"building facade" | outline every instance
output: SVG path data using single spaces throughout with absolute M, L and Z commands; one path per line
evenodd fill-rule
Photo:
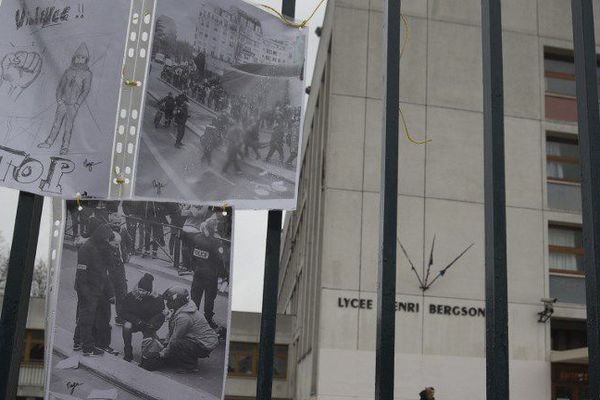
M 402 9 L 407 21 L 402 40 L 408 40 L 401 61 L 400 84 L 401 110 L 406 126 L 401 126 L 399 155 L 397 304 L 396 341 L 396 399 L 415 399 L 423 388 L 433 386 L 439 399 L 485 399 L 484 211 L 481 12 L 479 0 L 403 0 Z M 294 356 L 294 399 L 370 399 L 374 398 L 376 312 L 383 83 L 382 77 L 383 0 L 329 0 L 305 119 L 302 166 L 297 210 L 285 216 L 278 312 L 296 316 L 290 353 Z M 582 266 L 581 214 L 572 33 L 570 2 L 562 0 L 503 0 L 503 9 L 509 322 L 511 397 L 519 399 L 587 400 L 587 349 L 585 329 L 585 277 Z M 407 136 L 427 142 L 417 146 Z M 600 1 L 594 0 L 596 12 L 600 12 Z
M 261 21 L 236 7 L 223 8 L 215 3 L 207 2 L 199 13 L 197 21 L 194 42 L 195 51 L 204 53 L 209 57 L 231 64 L 244 64 L 293 65 L 297 62 L 296 44 L 276 38 L 266 37 L 263 32 Z
M 23 356 L 19 373 L 17 395 L 17 400 L 35 400 L 43 398 L 44 394 L 44 382 L 45 378 L 44 359 L 45 313 L 46 302 L 44 298 L 32 297 L 30 300 L 23 349 Z M 4 288 L 0 286 L 0 310 L 3 303 Z

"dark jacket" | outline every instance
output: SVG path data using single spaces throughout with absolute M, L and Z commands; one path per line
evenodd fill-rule
M 215 238 L 211 234 L 207 237 L 203 232 L 188 235 L 188 237 L 192 252 L 192 267 L 194 271 L 204 273 L 210 273 L 215 275 L 219 275 L 223 273 L 223 249 L 221 245 L 221 241 Z
M 88 240 L 80 247 L 77 257 L 77 267 L 75 283 L 75 290 L 84 292 L 101 296 L 106 290 L 105 286 L 109 285 L 108 276 L 108 270 L 113 268 L 114 259 L 112 249 L 109 243 L 112 233 L 111 228 L 105 224 L 99 227 L 93 232 Z
M 143 213 L 143 208 L 139 206 L 144 204 L 143 202 L 129 201 L 123 201 L 122 204 L 123 211 L 126 215 L 130 216 L 141 216 Z
M 164 308 L 164 303 L 162 298 L 147 291 L 139 288 L 135 288 L 126 295 L 123 304 L 121 317 L 135 325 L 147 324 L 152 326 L 157 329 L 161 326 L 164 321 L 164 317 L 162 313 Z
M 189 117 L 189 114 L 187 104 L 183 103 L 177 106 L 175 110 L 174 117 L 176 124 L 180 125 L 184 125 Z
M 164 111 L 170 113 L 174 110 L 175 106 L 175 98 L 171 96 L 166 96 L 158 102 L 159 108 L 160 106 L 164 107 Z
M 218 345 L 219 341 L 217 333 L 209 325 L 204 317 L 200 313 L 194 303 L 190 301 L 173 313 L 169 321 L 169 333 L 168 342 L 164 355 L 168 357 L 171 347 L 176 340 L 185 340 L 200 344 L 208 350 L 213 350 Z

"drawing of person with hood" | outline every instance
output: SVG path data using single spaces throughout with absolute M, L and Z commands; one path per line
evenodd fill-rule
M 90 91 L 92 80 L 92 73 L 89 67 L 89 51 L 85 43 L 81 43 L 75 52 L 72 57 L 71 64 L 64 73 L 58 85 L 56 92 L 57 109 L 54 122 L 49 135 L 46 140 L 36 146 L 39 148 L 51 148 L 60 133 L 62 136 L 62 143 L 60 153 L 62 155 L 68 154 L 74 122 L 81 105 L 86 99 Z

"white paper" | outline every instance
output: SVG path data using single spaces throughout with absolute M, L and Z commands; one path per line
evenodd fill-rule
M 79 355 L 75 355 L 68 358 L 62 360 L 57 363 L 56 366 L 57 369 L 74 369 L 79 367 Z
M 74 198 L 77 192 L 96 197 L 107 197 L 110 174 L 111 151 L 114 139 L 118 97 L 121 85 L 121 67 L 124 54 L 130 5 L 128 1 L 114 0 L 3 0 L 0 9 L 0 185 L 45 195 Z
M 136 167 L 135 196 L 139 198 L 194 202 L 221 205 L 225 203 L 243 208 L 270 208 L 295 209 L 303 96 L 305 83 L 302 79 L 306 50 L 306 29 L 290 28 L 273 15 L 257 7 L 239 0 L 159 0 L 157 7 L 150 71 L 147 80 L 143 123 Z M 170 92 L 174 98 L 185 94 L 188 100 L 185 108 L 167 96 Z
M 67 202 L 64 240 L 58 256 L 62 263 L 57 271 L 58 285 L 53 321 L 50 333 L 52 346 L 47 378 L 48 398 L 64 395 L 78 398 L 113 399 L 107 389 L 116 389 L 117 398 L 128 398 L 172 400 L 223 399 L 227 366 L 227 333 L 229 329 L 231 308 L 229 278 L 231 274 L 232 211 L 225 215 L 218 209 L 174 203 L 81 201 L 83 208 L 80 212 L 74 202 Z M 165 349 L 173 349 L 170 326 L 181 313 L 193 318 L 196 331 L 188 333 L 198 339 L 208 354 L 202 353 L 199 347 L 186 348 L 176 356 L 166 353 L 157 370 L 147 370 L 148 364 L 144 359 L 151 348 L 162 350 L 163 344 L 152 345 L 153 336 L 165 342 Z M 173 310 L 169 311 L 173 298 L 166 289 L 178 287 L 188 292 L 188 298 Z M 120 354 L 86 355 L 86 343 L 101 347 L 110 346 Z M 128 361 L 123 332 L 124 326 L 135 326 L 132 335 L 132 359 Z M 196 351 L 191 365 L 182 365 L 182 359 Z M 142 310 L 155 309 L 150 315 L 135 314 Z M 79 369 L 62 369 L 75 366 L 75 360 L 79 361 Z M 145 305 L 138 307 L 136 301 L 142 297 Z M 94 324 L 85 326 L 85 317 Z M 123 325 L 116 324 L 119 314 Z M 109 304 L 112 296 L 117 304 Z M 153 326 L 150 331 L 138 331 Z M 174 262 L 179 253 L 179 263 Z M 90 306 L 92 299 L 96 305 Z
M 110 389 L 104 390 L 94 389 L 87 398 L 89 399 L 110 400 L 116 400 L 118 397 L 118 393 L 116 389 Z

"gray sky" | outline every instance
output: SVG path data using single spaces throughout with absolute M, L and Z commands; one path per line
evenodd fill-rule
M 232 306 L 235 311 L 261 311 L 262 294 L 267 212 L 263 211 L 236 211 L 235 216 L 234 239 L 234 267 L 232 281 Z M 0 229 L 0 239 L 4 240 L 6 249 L 10 246 L 17 206 L 18 192 L 14 190 L 0 187 L 0 219 L 3 223 Z M 323 4 L 307 28 L 309 32 L 306 85 L 310 85 L 318 44 L 318 38 L 314 33 L 315 28 L 321 25 L 323 18 L 326 4 Z M 46 199 L 44 206 L 44 212 L 39 240 L 37 257 L 47 259 L 50 239 L 50 199 Z M 297 0 L 296 19 L 304 19 L 309 15 L 317 4 L 319 0 Z M 281 10 L 281 0 L 260 0 L 260 4 L 266 4 Z

